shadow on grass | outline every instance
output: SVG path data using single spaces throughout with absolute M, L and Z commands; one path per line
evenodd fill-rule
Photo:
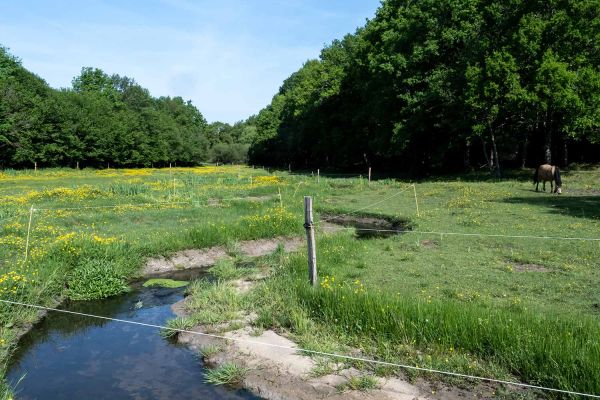
M 563 196 L 551 195 L 540 193 L 540 197 L 510 197 L 503 202 L 514 204 L 527 204 L 539 207 L 546 207 L 549 214 L 558 214 L 590 219 L 600 219 L 600 196 Z

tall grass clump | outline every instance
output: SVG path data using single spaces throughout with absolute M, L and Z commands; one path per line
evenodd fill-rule
M 237 384 L 241 383 L 245 376 L 248 371 L 249 370 L 231 362 L 227 362 L 217 368 L 210 370 L 206 373 L 205 380 L 208 383 L 216 385 L 222 385 L 226 384 L 230 385 Z
M 582 316 L 575 317 L 540 315 L 525 311 L 519 313 L 448 301 L 425 302 L 384 293 L 371 293 L 350 287 L 323 287 L 316 290 L 305 285 L 297 285 L 297 293 L 300 302 L 309 312 L 311 318 L 336 327 L 348 334 L 368 337 L 375 340 L 383 340 L 393 343 L 413 343 L 419 346 L 442 346 L 474 354 L 504 367 L 522 381 L 532 384 L 588 393 L 600 394 L 600 325 L 597 320 Z

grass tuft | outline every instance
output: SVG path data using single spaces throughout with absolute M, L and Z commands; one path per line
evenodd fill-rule
M 215 385 L 231 385 L 240 384 L 243 380 L 248 371 L 249 370 L 231 362 L 227 362 L 222 365 L 214 369 L 209 370 L 206 374 L 205 378 L 205 382 Z

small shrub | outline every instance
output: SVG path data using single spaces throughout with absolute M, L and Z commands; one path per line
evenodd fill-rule
M 75 300 L 85 300 L 100 299 L 120 294 L 129 291 L 129 288 L 125 282 L 123 275 L 119 272 L 119 267 L 115 262 L 103 259 L 85 259 L 75 267 L 68 278 L 67 282 L 68 288 L 67 294 L 70 299 Z
M 205 377 L 205 382 L 216 385 L 222 385 L 227 384 L 232 385 L 241 383 L 245 376 L 248 371 L 248 369 L 241 367 L 236 364 L 229 362 L 227 362 L 219 367 L 208 371 Z

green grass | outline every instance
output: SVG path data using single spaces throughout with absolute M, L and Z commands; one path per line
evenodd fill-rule
M 223 350 L 222 346 L 213 344 L 209 345 L 206 345 L 201 347 L 199 351 L 199 355 L 204 359 L 208 359 L 217 354 L 221 353 Z
M 377 379 L 371 376 L 363 375 L 365 376 L 354 376 L 350 377 L 347 381 L 337 387 L 338 391 L 344 392 L 350 390 L 367 391 L 372 390 L 378 388 L 378 383 Z
M 167 322 L 166 327 L 162 329 L 160 333 L 162 337 L 166 338 L 170 338 L 175 337 L 179 334 L 179 331 L 184 331 L 189 330 L 195 326 L 194 321 L 188 318 L 184 317 L 177 317 Z
M 220 282 L 201 281 L 190 285 L 190 319 L 173 323 L 186 328 L 198 323 L 224 325 L 237 320 L 244 311 L 257 313 L 256 330 L 274 328 L 287 331 L 303 347 L 317 350 L 347 352 L 359 347 L 366 356 L 397 362 L 508 379 L 600 394 L 598 341 L 600 321 L 600 249 L 598 242 L 570 241 L 412 233 L 386 238 L 358 239 L 351 230 L 333 234 L 317 233 L 319 288 L 307 289 L 305 249 L 296 255 L 277 254 L 249 262 L 240 259 L 237 241 L 286 235 L 303 236 L 302 196 L 313 195 L 316 214 L 359 212 L 409 224 L 414 231 L 574 237 L 600 237 L 600 170 L 564 172 L 562 197 L 533 192 L 528 171 L 514 173 L 502 182 L 480 175 L 437 178 L 415 183 L 420 212 L 417 216 L 412 183 L 387 179 L 370 182 L 354 178 L 322 178 L 319 185 L 314 177 L 278 173 L 279 178 L 265 178 L 265 171 L 236 166 L 219 169 L 174 169 L 175 184 L 166 170 L 76 170 L 6 171 L 0 175 L 0 218 L 18 217 L 0 223 L 0 298 L 52 306 L 64 298 L 99 298 L 126 290 L 125 283 L 137 276 L 146 257 L 172 254 L 177 250 L 222 245 L 235 259 L 217 264 L 212 271 Z M 0 304 L 0 359 L 9 360 L 21 328 L 39 317 L 34 310 Z M 251 275 L 269 270 L 273 275 L 247 294 L 239 295 L 227 281 Z M 30 205 L 35 208 L 27 263 L 23 261 Z M 355 364 L 379 374 L 396 374 L 397 370 Z M 112 206 L 118 203 L 123 207 L 54 210 L 59 208 Z M 244 201 L 245 196 L 271 197 L 264 201 Z M 283 210 L 277 195 L 281 189 Z
M 222 365 L 214 369 L 209 370 L 206 374 L 205 378 L 205 382 L 215 385 L 233 385 L 238 384 L 242 382 L 245 376 L 248 371 L 248 369 L 241 367 L 234 363 L 227 362 Z

